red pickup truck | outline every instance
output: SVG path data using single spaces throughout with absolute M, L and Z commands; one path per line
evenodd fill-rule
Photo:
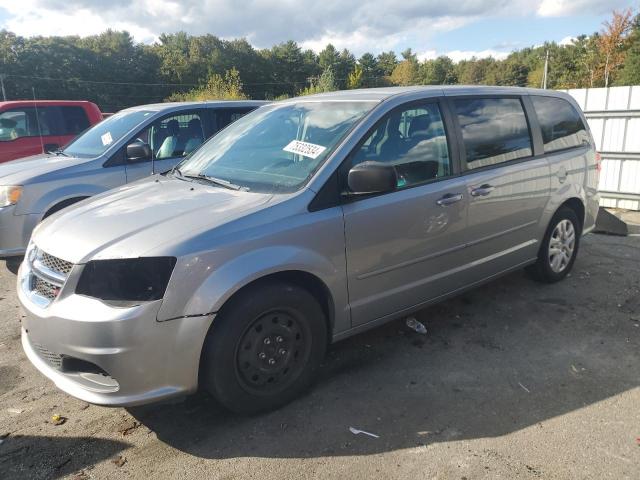
M 86 101 L 58 101 L 48 100 L 28 101 L 0 101 L 0 163 L 61 148 L 79 134 L 91 126 L 101 121 L 103 116 L 96 104 Z

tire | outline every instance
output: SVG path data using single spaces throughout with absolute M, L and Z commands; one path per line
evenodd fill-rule
M 242 414 L 252 414 L 275 409 L 284 405 L 298 396 L 312 384 L 326 351 L 327 341 L 327 323 L 321 307 L 313 295 L 299 287 L 284 282 L 270 282 L 259 284 L 241 292 L 230 300 L 215 320 L 206 338 L 201 363 L 201 385 L 227 409 Z
M 581 234 L 581 223 L 573 210 L 567 207 L 561 207 L 551 219 L 539 251 L 537 262 L 526 268 L 531 277 L 538 281 L 546 283 L 555 283 L 565 278 L 572 268 L 578 252 Z M 551 252 L 552 244 L 555 254 Z
M 23 257 L 14 257 L 10 258 L 6 258 L 6 266 L 9 271 L 15 275 L 17 275 L 20 266 L 23 260 Z

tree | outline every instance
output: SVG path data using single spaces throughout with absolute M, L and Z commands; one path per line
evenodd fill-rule
M 640 15 L 635 17 L 633 30 L 628 40 L 628 47 L 626 52 L 624 66 L 620 72 L 619 76 L 616 80 L 617 85 L 640 85 Z
M 347 88 L 352 89 L 361 88 L 363 81 L 363 77 L 364 71 L 361 65 L 357 64 L 359 65 L 355 65 L 354 69 L 349 75 L 347 84 Z
M 457 76 L 455 66 L 452 60 L 446 56 L 441 56 L 432 60 L 427 60 L 420 65 L 420 75 L 421 83 L 429 85 L 434 85 L 453 84 L 457 83 Z
M 362 86 L 365 87 L 372 87 L 378 85 L 378 81 L 382 74 L 379 68 L 377 59 L 370 53 L 365 53 L 359 58 L 358 63 L 362 69 L 363 73 Z
M 405 59 L 396 66 L 390 77 L 391 82 L 396 85 L 405 86 L 414 85 L 418 83 L 418 68 L 417 63 L 411 60 Z
M 323 72 L 330 68 L 334 72 L 337 66 L 340 61 L 340 55 L 336 48 L 331 44 L 329 44 L 319 53 L 318 60 L 319 65 Z
M 300 95 L 308 95 L 320 93 L 329 92 L 337 90 L 337 88 L 333 72 L 330 66 L 329 68 L 325 69 L 318 79 L 312 79 L 309 86 L 300 92 Z
M 384 52 L 379 54 L 377 58 L 378 67 L 382 75 L 386 76 L 390 76 L 394 70 L 398 63 L 396 55 L 392 50 L 388 52 Z
M 205 86 L 191 90 L 185 93 L 177 93 L 172 95 L 167 99 L 170 101 L 193 101 L 216 100 L 243 100 L 248 99 L 247 95 L 243 92 L 242 84 L 238 70 L 234 68 L 225 72 L 224 77 L 218 74 L 214 74 L 210 76 Z
M 600 35 L 599 48 L 601 54 L 604 59 L 603 75 L 604 79 L 604 86 L 608 88 L 611 77 L 624 64 L 624 49 L 627 37 L 633 27 L 632 20 L 632 11 L 630 8 L 623 12 L 613 11 L 612 20 L 603 23 L 604 27 Z

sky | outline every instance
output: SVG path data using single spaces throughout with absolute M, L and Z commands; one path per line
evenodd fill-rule
M 128 30 L 138 42 L 154 43 L 159 35 L 183 30 L 194 35 L 208 33 L 227 39 L 243 37 L 257 48 L 265 48 L 290 39 L 297 41 L 303 47 L 319 51 L 330 42 L 339 49 L 347 48 L 358 56 L 366 52 L 377 53 L 390 50 L 400 52 L 410 46 L 421 60 L 447 54 L 456 61 L 474 56 L 503 58 L 512 50 L 541 44 L 545 41 L 567 42 L 579 34 L 590 34 L 601 29 L 603 21 L 610 18 L 612 10 L 631 7 L 638 10 L 640 0 L 348 0 L 29 0 L 0 0 L 0 29 L 6 29 L 22 36 L 49 35 L 91 35 L 109 29 Z

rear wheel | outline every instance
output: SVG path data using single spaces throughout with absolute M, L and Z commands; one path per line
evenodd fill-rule
M 581 232 L 581 225 L 574 211 L 567 207 L 562 207 L 556 212 L 549 225 L 539 251 L 537 262 L 526 269 L 534 279 L 548 283 L 554 283 L 563 279 L 571 270 L 575 261 L 578 251 Z
M 245 291 L 234 297 L 215 320 L 206 340 L 201 368 L 204 387 L 228 409 L 241 413 L 255 413 L 280 407 L 295 398 L 311 384 L 325 354 L 327 337 L 326 322 L 321 307 L 313 296 L 305 290 L 293 285 L 278 282 L 260 284 Z

